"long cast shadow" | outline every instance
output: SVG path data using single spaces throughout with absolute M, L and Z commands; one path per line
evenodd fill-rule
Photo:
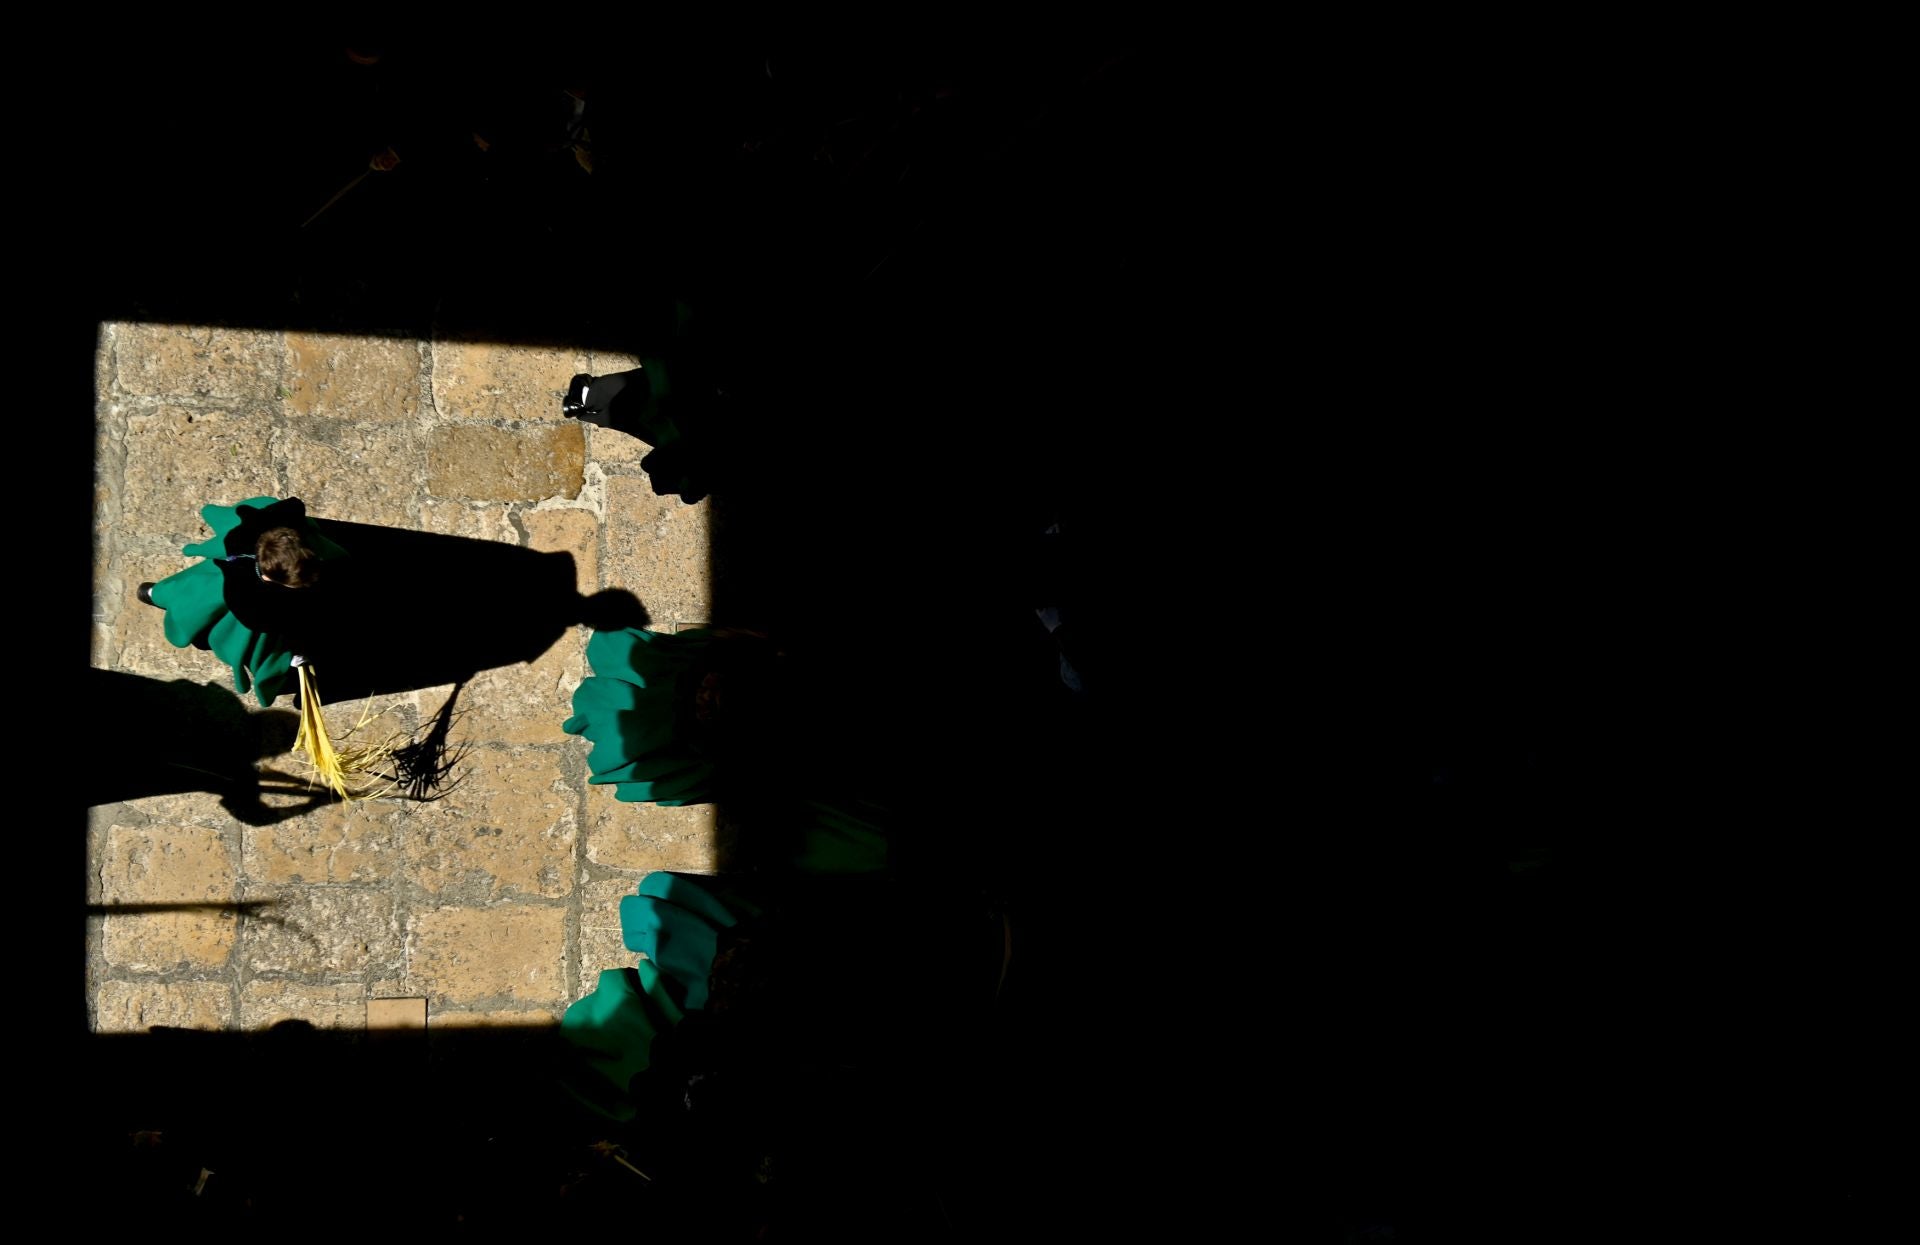
M 107 720 L 124 724 L 129 745 L 107 763 L 91 767 L 84 785 L 88 805 L 95 806 L 147 797 L 203 791 L 217 795 L 225 812 L 248 826 L 270 825 L 307 812 L 331 799 L 331 793 L 299 777 L 259 766 L 260 759 L 286 754 L 298 730 L 298 715 L 283 709 L 251 711 L 220 682 L 163 681 L 128 673 L 89 667 L 84 679 L 88 702 L 103 712 Z M 262 795 L 285 797 L 285 802 L 265 803 Z
M 324 638 L 324 650 L 311 653 L 327 699 L 333 701 L 463 683 L 482 671 L 536 660 L 576 624 L 603 629 L 645 625 L 649 617 L 639 600 L 626 590 L 607 589 L 587 597 L 579 592 L 572 554 L 533 550 L 497 542 L 323 519 L 322 528 L 350 552 L 356 573 L 331 599 L 316 631 Z

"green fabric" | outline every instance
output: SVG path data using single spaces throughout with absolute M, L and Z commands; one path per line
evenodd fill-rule
M 562 724 L 563 731 L 589 739 L 589 783 L 615 785 L 618 800 L 676 806 L 712 802 L 717 771 L 692 718 L 692 706 L 713 637 L 706 628 L 672 634 L 632 629 L 596 632 L 587 643 L 587 657 L 593 673 L 576 688 L 572 699 L 573 715 Z
M 635 967 L 601 971 L 596 989 L 567 1008 L 560 1030 L 574 1057 L 574 1067 L 562 1080 L 569 1092 L 594 1111 L 623 1122 L 635 1118 L 634 1078 L 651 1067 L 654 1042 L 660 1035 L 707 1008 L 722 933 L 768 915 L 765 908 L 717 878 L 655 870 L 644 877 L 632 895 L 622 898 L 619 907 L 623 944 L 643 957 Z M 817 805 L 822 824 L 847 829 L 849 842 L 863 842 L 879 828 L 832 806 Z M 884 854 L 884 843 L 843 853 L 842 861 L 857 859 L 861 868 L 880 868 L 875 856 Z
M 636 1111 L 629 1097 L 632 1078 L 649 1067 L 654 1039 L 683 1020 L 685 1013 L 671 998 L 659 966 L 642 960 L 637 967 L 603 970 L 594 991 L 569 1006 L 561 1021 L 561 1035 L 579 1059 L 580 1073 L 562 1082 L 587 1107 L 620 1121 L 630 1120 Z
M 227 538 L 254 511 L 278 504 L 279 499 L 261 495 L 232 507 L 206 505 L 200 514 L 214 533 L 208 540 L 182 547 L 182 554 L 206 559 L 156 583 L 151 593 L 154 604 L 165 610 L 164 633 L 172 645 L 209 650 L 232 667 L 236 692 L 252 691 L 263 707 L 296 686 L 291 660 L 295 654 L 285 637 L 252 631 L 233 616 L 226 602 L 223 575 L 217 560 L 228 555 Z M 302 518 L 295 526 L 323 561 L 344 558 L 347 551 L 324 535 L 311 519 Z
M 562 1080 L 570 1092 L 591 1109 L 624 1122 L 634 1115 L 631 1092 L 633 1078 L 650 1066 L 654 1039 L 706 1003 L 720 931 L 762 913 L 759 907 L 711 879 L 657 870 L 643 878 L 635 894 L 620 901 L 623 940 L 628 948 L 646 956 L 634 967 L 603 970 L 594 991 L 568 1007 L 560 1031 L 577 1059 L 574 1074 Z
M 754 803 L 765 827 L 768 858 L 805 874 L 877 873 L 888 865 L 887 808 L 857 794 L 856 785 L 831 774 L 832 756 L 796 761 L 793 753 L 806 749 L 807 721 L 788 718 L 794 691 L 773 667 L 770 646 L 742 642 L 705 628 L 671 634 L 635 629 L 595 632 L 586 648 L 592 674 L 577 687 L 563 731 L 589 740 L 589 782 L 615 785 L 618 800 L 675 806 L 712 802 L 729 773 L 753 787 L 735 794 Z M 710 675 L 724 691 L 725 712 L 700 721 L 695 698 Z
M 758 909 L 738 896 L 720 891 L 713 883 L 693 876 L 657 870 L 642 879 L 636 894 L 622 898 L 619 908 L 624 947 L 645 955 L 663 972 L 668 986 L 687 1011 L 703 1009 L 708 997 L 710 976 L 717 951 L 720 931 L 735 926 L 741 918 L 758 915 Z
M 831 874 L 880 872 L 887 866 L 888 848 L 886 832 L 878 818 L 885 817 L 884 810 L 868 801 L 831 802 L 815 799 L 798 801 L 802 820 L 800 844 L 790 864 L 800 873 Z

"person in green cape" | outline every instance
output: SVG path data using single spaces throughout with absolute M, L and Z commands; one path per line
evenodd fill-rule
M 181 550 L 203 560 L 165 579 L 140 583 L 137 599 L 165 611 L 164 633 L 171 644 L 211 651 L 232 667 L 235 692 L 252 694 L 264 708 L 284 694 L 297 697 L 302 721 L 293 748 L 308 755 L 318 779 L 344 799 L 361 799 L 385 792 L 364 786 L 367 777 L 392 760 L 390 745 L 336 749 L 322 713 L 309 659 L 324 651 L 327 634 L 338 627 L 328 620 L 353 569 L 347 550 L 328 536 L 322 525 L 309 517 L 301 499 L 258 496 L 232 506 L 207 505 L 200 511 L 213 536 Z
M 589 755 L 590 783 L 616 785 L 616 798 L 626 802 L 651 802 L 670 807 L 713 802 L 729 764 L 752 754 L 754 733 L 765 717 L 748 706 L 763 697 L 777 672 L 779 653 L 767 638 L 757 633 L 705 627 L 670 633 L 634 628 L 598 631 L 588 640 L 587 657 L 593 673 L 573 692 L 573 714 L 561 725 L 565 733 L 585 737 L 592 745 Z
M 588 741 L 589 784 L 612 786 L 618 801 L 676 807 L 727 801 L 734 819 L 763 826 L 750 851 L 765 863 L 815 873 L 868 873 L 885 866 L 892 800 L 866 776 L 850 772 L 832 726 L 836 712 L 821 672 L 802 673 L 779 643 L 760 631 L 700 626 L 673 633 L 631 628 L 595 631 L 585 647 L 591 673 L 575 690 L 562 731 Z
M 264 708 L 295 689 L 297 665 L 322 641 L 323 617 L 335 593 L 331 590 L 350 568 L 347 551 L 327 536 L 320 524 L 308 517 L 302 500 L 259 496 L 232 506 L 207 505 L 200 511 L 213 536 L 182 548 L 182 554 L 203 560 L 157 582 L 141 583 L 138 599 L 165 612 L 164 633 L 172 645 L 210 651 L 232 666 L 235 692 L 251 692 Z

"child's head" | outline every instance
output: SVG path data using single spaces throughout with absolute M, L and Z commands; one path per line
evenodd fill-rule
M 257 539 L 255 554 L 257 571 L 261 578 L 281 586 L 295 588 L 309 587 L 318 582 L 321 563 L 320 556 L 307 546 L 297 530 L 286 525 L 265 530 Z

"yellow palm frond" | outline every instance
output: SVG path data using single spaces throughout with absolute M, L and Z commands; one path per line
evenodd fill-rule
M 383 777 L 376 771 L 389 764 L 398 734 L 378 744 L 338 747 L 329 734 L 311 663 L 303 663 L 297 666 L 300 690 L 300 723 L 292 750 L 306 753 L 315 777 L 345 801 L 372 799 L 386 794 L 394 788 L 391 780 L 376 789 L 373 780 Z M 357 724 L 342 736 L 343 741 L 365 727 L 373 711 L 369 700 Z

